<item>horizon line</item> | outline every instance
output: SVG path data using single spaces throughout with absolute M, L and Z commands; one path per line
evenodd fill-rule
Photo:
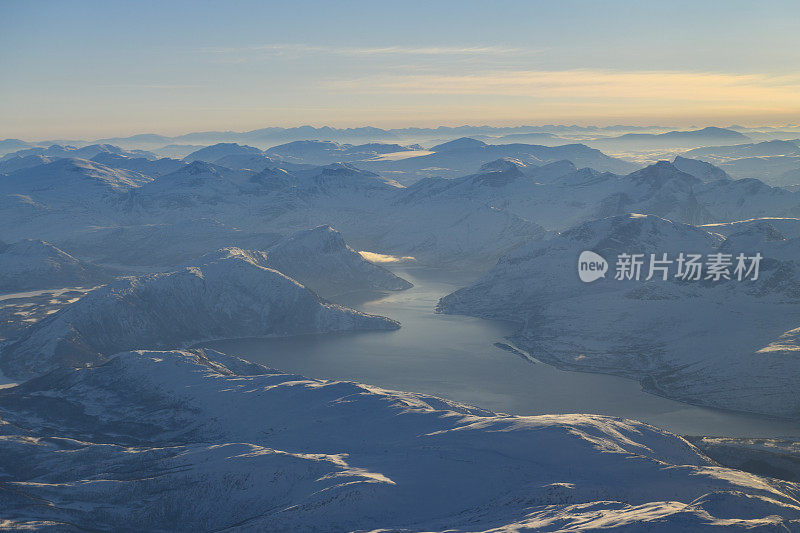
M 286 131 L 303 128 L 311 128 L 315 130 L 322 130 L 326 129 L 344 132 L 362 129 L 371 129 L 389 132 L 415 129 L 424 131 L 449 130 L 468 128 L 487 128 L 499 130 L 507 129 L 542 128 L 576 128 L 586 130 L 610 130 L 616 128 L 627 128 L 638 130 L 698 131 L 707 128 L 758 130 L 763 129 L 797 129 L 800 134 L 800 123 L 761 123 L 757 125 L 730 124 L 723 126 L 712 124 L 681 126 L 673 126 L 658 124 L 640 125 L 622 122 L 608 125 L 551 122 L 546 124 L 513 124 L 509 123 L 502 125 L 464 123 L 456 125 L 419 126 L 411 125 L 386 128 L 366 124 L 358 126 L 334 126 L 327 124 L 316 126 L 307 123 L 291 126 L 266 126 L 244 130 L 224 129 L 192 130 L 172 135 L 146 131 L 128 134 L 96 137 L 45 137 L 40 140 L 27 140 L 20 137 L 7 137 L 0 139 L 0 141 L 16 140 L 31 143 L 79 141 L 84 142 L 123 139 L 140 136 L 151 135 L 173 139 L 195 134 L 236 134 L 241 135 L 266 130 Z

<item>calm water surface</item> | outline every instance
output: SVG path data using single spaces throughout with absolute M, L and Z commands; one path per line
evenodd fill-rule
M 431 394 L 505 413 L 528 415 L 548 413 L 593 413 L 638 419 L 680 434 L 743 436 L 800 436 L 800 424 L 714 409 L 695 407 L 644 393 L 637 382 L 613 376 L 559 370 L 544 363 L 535 363 L 495 346 L 515 330 L 512 324 L 468 317 L 436 314 L 434 308 L 439 298 L 473 281 L 467 276 L 412 268 L 396 268 L 394 272 L 415 284 L 411 290 L 385 295 L 352 295 L 337 302 L 371 313 L 387 316 L 399 321 L 403 327 L 397 331 L 315 335 L 283 339 L 246 339 L 211 342 L 203 345 L 279 369 L 315 378 L 357 381 L 387 388 Z

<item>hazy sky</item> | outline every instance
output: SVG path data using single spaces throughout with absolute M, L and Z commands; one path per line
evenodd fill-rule
M 671 126 L 800 123 L 800 1 L 676 1 L 464 1 L 331 2 L 78 1 L 0 0 L 0 138 L 85 138 L 146 132 L 171 134 L 201 130 L 244 130 L 273 125 L 393 126 L 446 124 L 657 123 Z

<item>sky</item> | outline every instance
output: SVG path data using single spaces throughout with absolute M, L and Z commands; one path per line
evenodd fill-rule
M 0 138 L 45 139 L 86 139 L 150 132 L 172 135 L 193 131 L 226 130 L 243 131 L 270 126 L 314 125 L 395 127 L 476 124 L 509 125 L 536 124 L 656 124 L 674 127 L 697 125 L 779 125 L 800 123 L 800 2 L 795 0 L 639 1 L 606 0 L 512 1 L 279 1 L 161 1 L 0 0 Z

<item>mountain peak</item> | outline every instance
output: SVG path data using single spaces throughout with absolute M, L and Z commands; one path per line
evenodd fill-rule
M 732 178 L 723 170 L 707 162 L 695 159 L 687 158 L 680 156 L 676 156 L 673 162 L 673 166 L 679 170 L 695 177 L 705 182 L 719 180 L 731 180 Z
M 291 255 L 299 254 L 303 255 L 310 251 L 317 253 L 322 252 L 329 253 L 333 251 L 341 251 L 350 250 L 340 232 L 328 225 L 321 225 L 311 229 L 299 231 L 288 237 L 270 249 L 270 252 L 280 253 L 282 254 L 291 250 Z
M 513 169 L 518 169 L 526 167 L 527 165 L 518 159 L 509 157 L 504 157 L 484 164 L 479 168 L 480 172 L 492 172 L 505 171 Z
M 486 143 L 469 137 L 464 137 L 437 145 L 431 148 L 432 151 L 437 152 L 451 152 L 466 151 L 481 148 L 488 145 Z
M 192 162 L 198 160 L 209 162 L 217 160 L 225 156 L 234 155 L 258 155 L 263 153 L 260 149 L 250 146 L 231 142 L 229 143 L 219 143 L 202 148 L 184 157 L 183 160 L 187 162 Z
M 184 172 L 191 175 L 197 175 L 205 173 L 209 173 L 214 174 L 218 173 L 216 166 L 210 163 L 203 161 L 199 160 L 195 160 L 183 168 L 178 170 L 177 172 Z
M 692 175 L 682 171 L 671 162 L 662 160 L 642 169 L 630 174 L 626 177 L 639 184 L 648 183 L 654 187 L 660 187 L 668 182 L 676 179 L 682 181 L 689 183 L 701 183 L 700 179 Z
M 703 134 L 719 136 L 725 136 L 735 138 L 747 138 L 739 132 L 730 129 L 711 126 L 709 126 L 693 132 L 691 132 L 699 135 Z

